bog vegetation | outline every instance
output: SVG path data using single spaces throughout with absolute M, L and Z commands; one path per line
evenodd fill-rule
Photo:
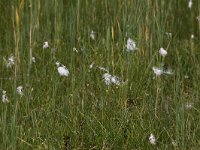
M 200 96 L 200 50 L 199 34 L 200 24 L 200 4 L 198 0 L 171 0 L 165 1 L 139 0 L 10 0 L 0 0 L 0 7 L 0 90 L 2 97 L 0 108 L 0 148 L 9 150 L 16 149 L 83 149 L 87 150 L 92 149 L 113 150 L 128 149 L 199 149 L 200 145 Z

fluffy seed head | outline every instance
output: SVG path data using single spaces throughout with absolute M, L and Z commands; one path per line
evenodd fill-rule
M 128 38 L 126 47 L 128 52 L 137 50 L 138 48 L 136 46 L 136 42 L 130 38 Z
M 158 76 L 162 75 L 163 73 L 163 69 L 153 66 L 152 69 L 155 75 Z
M 17 89 L 17 93 L 22 96 L 23 94 L 23 87 L 22 86 L 18 86 Z
M 159 52 L 161 56 L 165 57 L 167 55 L 167 51 L 163 48 L 160 48 Z
M 4 103 L 8 103 L 9 102 L 8 98 L 6 94 L 6 91 L 4 89 L 2 92 L 2 102 Z
M 151 133 L 149 137 L 149 142 L 153 145 L 157 144 L 156 143 L 156 139 L 154 135 L 154 134 Z
M 57 67 L 57 70 L 60 76 L 66 76 L 66 78 L 69 74 L 69 71 L 64 65 L 60 64 L 61 63 L 57 61 L 56 63 Z
M 49 48 L 49 45 L 47 41 L 45 41 L 43 45 L 43 49 L 45 49 Z

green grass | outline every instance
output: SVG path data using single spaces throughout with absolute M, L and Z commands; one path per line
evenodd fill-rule
M 200 5 L 199 0 L 193 0 L 192 10 L 188 8 L 188 1 L 182 1 L 118 0 L 47 0 L 40 1 L 33 0 L 0 0 L 0 7 L 1 12 L 0 19 L 0 92 L 6 90 L 10 103 L 0 103 L 0 149 L 64 149 L 66 144 L 68 149 L 101 149 L 105 150 L 136 149 L 199 149 L 200 127 L 200 110 L 199 96 L 200 90 L 200 71 L 199 33 L 200 25 L 195 18 L 199 15 Z M 119 86 L 105 84 L 102 78 L 104 72 L 96 68 L 89 69 L 89 65 L 93 62 L 97 66 L 107 67 L 110 74 L 120 77 L 126 83 Z M 161 66 L 162 62 L 174 70 L 174 75 L 164 75 L 154 78 L 152 66 Z M 55 63 L 60 60 L 69 70 L 71 74 L 67 77 L 59 77 Z M 129 37 L 135 40 L 139 50 L 135 52 L 126 52 L 126 42 Z M 15 56 L 15 65 L 11 68 L 6 68 L 6 61 L 11 53 Z M 167 49 L 168 53 L 164 60 L 158 53 L 160 47 Z M 24 96 L 20 96 L 15 92 L 18 85 L 24 86 Z M 151 145 L 148 138 L 152 132 L 157 140 L 156 145 Z M 98 33 L 95 41 L 89 37 L 92 30 Z M 46 49 L 42 48 L 44 41 L 49 41 L 50 48 Z M 190 110 L 184 106 L 191 102 L 193 106 Z M 33 55 L 36 59 L 36 63 L 30 62 Z M 167 37 L 166 32 L 172 32 L 172 37 Z M 72 51 L 74 47 L 78 49 L 78 53 Z M 194 34 L 195 38 L 191 39 L 191 34 Z M 176 141 L 176 147 L 171 143 Z

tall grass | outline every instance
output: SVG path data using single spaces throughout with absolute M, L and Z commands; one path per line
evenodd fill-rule
M 15 0 L 11 1 L 1 0 L 0 5 L 1 14 L 0 19 L 0 50 L 1 54 L 0 77 L 1 92 L 6 89 L 10 103 L 1 103 L 0 128 L 0 149 L 105 149 L 198 149 L 200 145 L 199 140 L 200 136 L 199 99 L 200 56 L 198 50 L 199 46 L 199 24 L 196 19 L 199 14 L 200 4 L 197 0 L 193 0 L 193 6 L 189 10 L 187 1 L 115 0 L 102 0 L 98 1 L 90 0 L 49 0 L 43 1 L 27 0 Z M 89 69 L 89 65 L 93 62 L 97 66 L 106 67 L 112 75 L 119 76 L 125 83 L 119 86 L 112 85 L 108 86 L 103 81 L 102 76 L 104 72 L 96 68 Z M 152 66 L 159 66 L 163 64 L 173 69 L 174 75 L 154 77 Z M 56 60 L 62 62 L 70 71 L 69 77 L 60 77 L 55 64 Z M 126 52 L 126 42 L 128 38 L 135 39 L 139 50 L 132 53 Z M 6 60 L 11 54 L 15 55 L 15 66 L 11 68 L 6 68 Z M 160 47 L 167 49 L 168 53 L 164 59 L 157 53 Z M 15 92 L 18 85 L 24 85 L 24 96 L 20 96 Z M 156 145 L 151 145 L 148 138 L 152 132 L 155 136 L 157 141 Z M 93 29 L 97 34 L 96 40 L 92 40 L 89 35 Z M 50 46 L 48 49 L 42 49 L 43 41 L 48 41 Z M 36 57 L 36 63 L 32 63 L 32 57 Z M 187 104 L 192 104 L 192 108 L 187 108 Z M 77 49 L 78 53 L 74 52 L 73 48 Z M 171 37 L 165 33 L 172 33 Z M 194 39 L 189 38 L 194 34 Z

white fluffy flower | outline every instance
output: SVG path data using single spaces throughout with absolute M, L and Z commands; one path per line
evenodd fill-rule
M 49 45 L 47 41 L 45 41 L 43 45 L 43 49 L 45 49 L 49 48 Z
M 194 39 L 194 34 L 191 34 L 191 39 Z
M 160 48 L 159 52 L 161 56 L 165 57 L 167 55 L 167 51 L 163 48 Z
M 165 32 L 166 36 L 170 38 L 172 37 L 172 33 L 170 32 Z
M 94 66 L 94 62 L 93 62 L 89 65 L 89 69 L 92 69 Z
M 188 75 L 184 75 L 184 78 L 187 79 L 190 77 Z
M 108 85 L 112 85 L 110 84 L 119 85 L 123 83 L 125 83 L 121 81 L 119 77 L 115 76 L 112 76 L 112 75 L 108 73 L 104 73 L 103 75 L 103 79 L 107 86 Z
M 186 109 L 191 109 L 193 107 L 193 103 L 187 103 L 185 106 Z
M 107 84 L 105 85 L 110 85 L 112 83 L 111 79 L 112 77 L 113 76 L 108 73 L 104 73 L 106 74 L 103 74 L 103 78 L 105 83 Z
M 106 68 L 100 66 L 96 66 L 101 70 L 107 72 L 108 72 L 110 71 Z
M 7 61 L 6 67 L 8 68 L 12 67 L 15 63 L 15 57 L 12 55 L 11 54 Z
M 152 69 L 155 75 L 158 76 L 162 75 L 163 73 L 163 69 L 153 66 Z
M 6 91 L 4 89 L 2 92 L 2 102 L 4 103 L 8 103 L 9 102 L 8 98 L 6 94 Z
M 189 8 L 191 9 L 193 3 L 192 0 L 189 0 L 188 5 Z
M 66 78 L 69 74 L 69 71 L 64 65 L 60 64 L 61 63 L 57 61 L 56 64 L 58 68 L 57 69 L 60 76 L 66 76 Z
M 149 142 L 153 145 L 157 144 L 156 143 L 156 139 L 154 135 L 154 134 L 151 133 L 149 137 Z
M 35 63 L 36 61 L 35 57 L 32 57 L 32 62 Z
M 166 69 L 168 70 L 164 70 L 163 73 L 167 75 L 173 75 L 175 73 L 170 69 Z
M 126 47 L 128 52 L 137 50 L 138 48 L 136 46 L 136 42 L 130 38 L 128 38 Z
M 111 81 L 113 84 L 120 85 L 121 83 L 121 82 L 119 78 L 120 77 L 114 76 L 111 77 Z
M 95 32 L 92 30 L 90 34 L 90 38 L 93 40 L 97 39 L 96 38 L 96 32 Z
M 18 86 L 17 89 L 17 93 L 22 96 L 23 95 L 24 95 L 23 91 L 23 87 L 22 86 Z
M 74 52 L 78 53 L 78 51 L 74 46 L 73 51 Z

